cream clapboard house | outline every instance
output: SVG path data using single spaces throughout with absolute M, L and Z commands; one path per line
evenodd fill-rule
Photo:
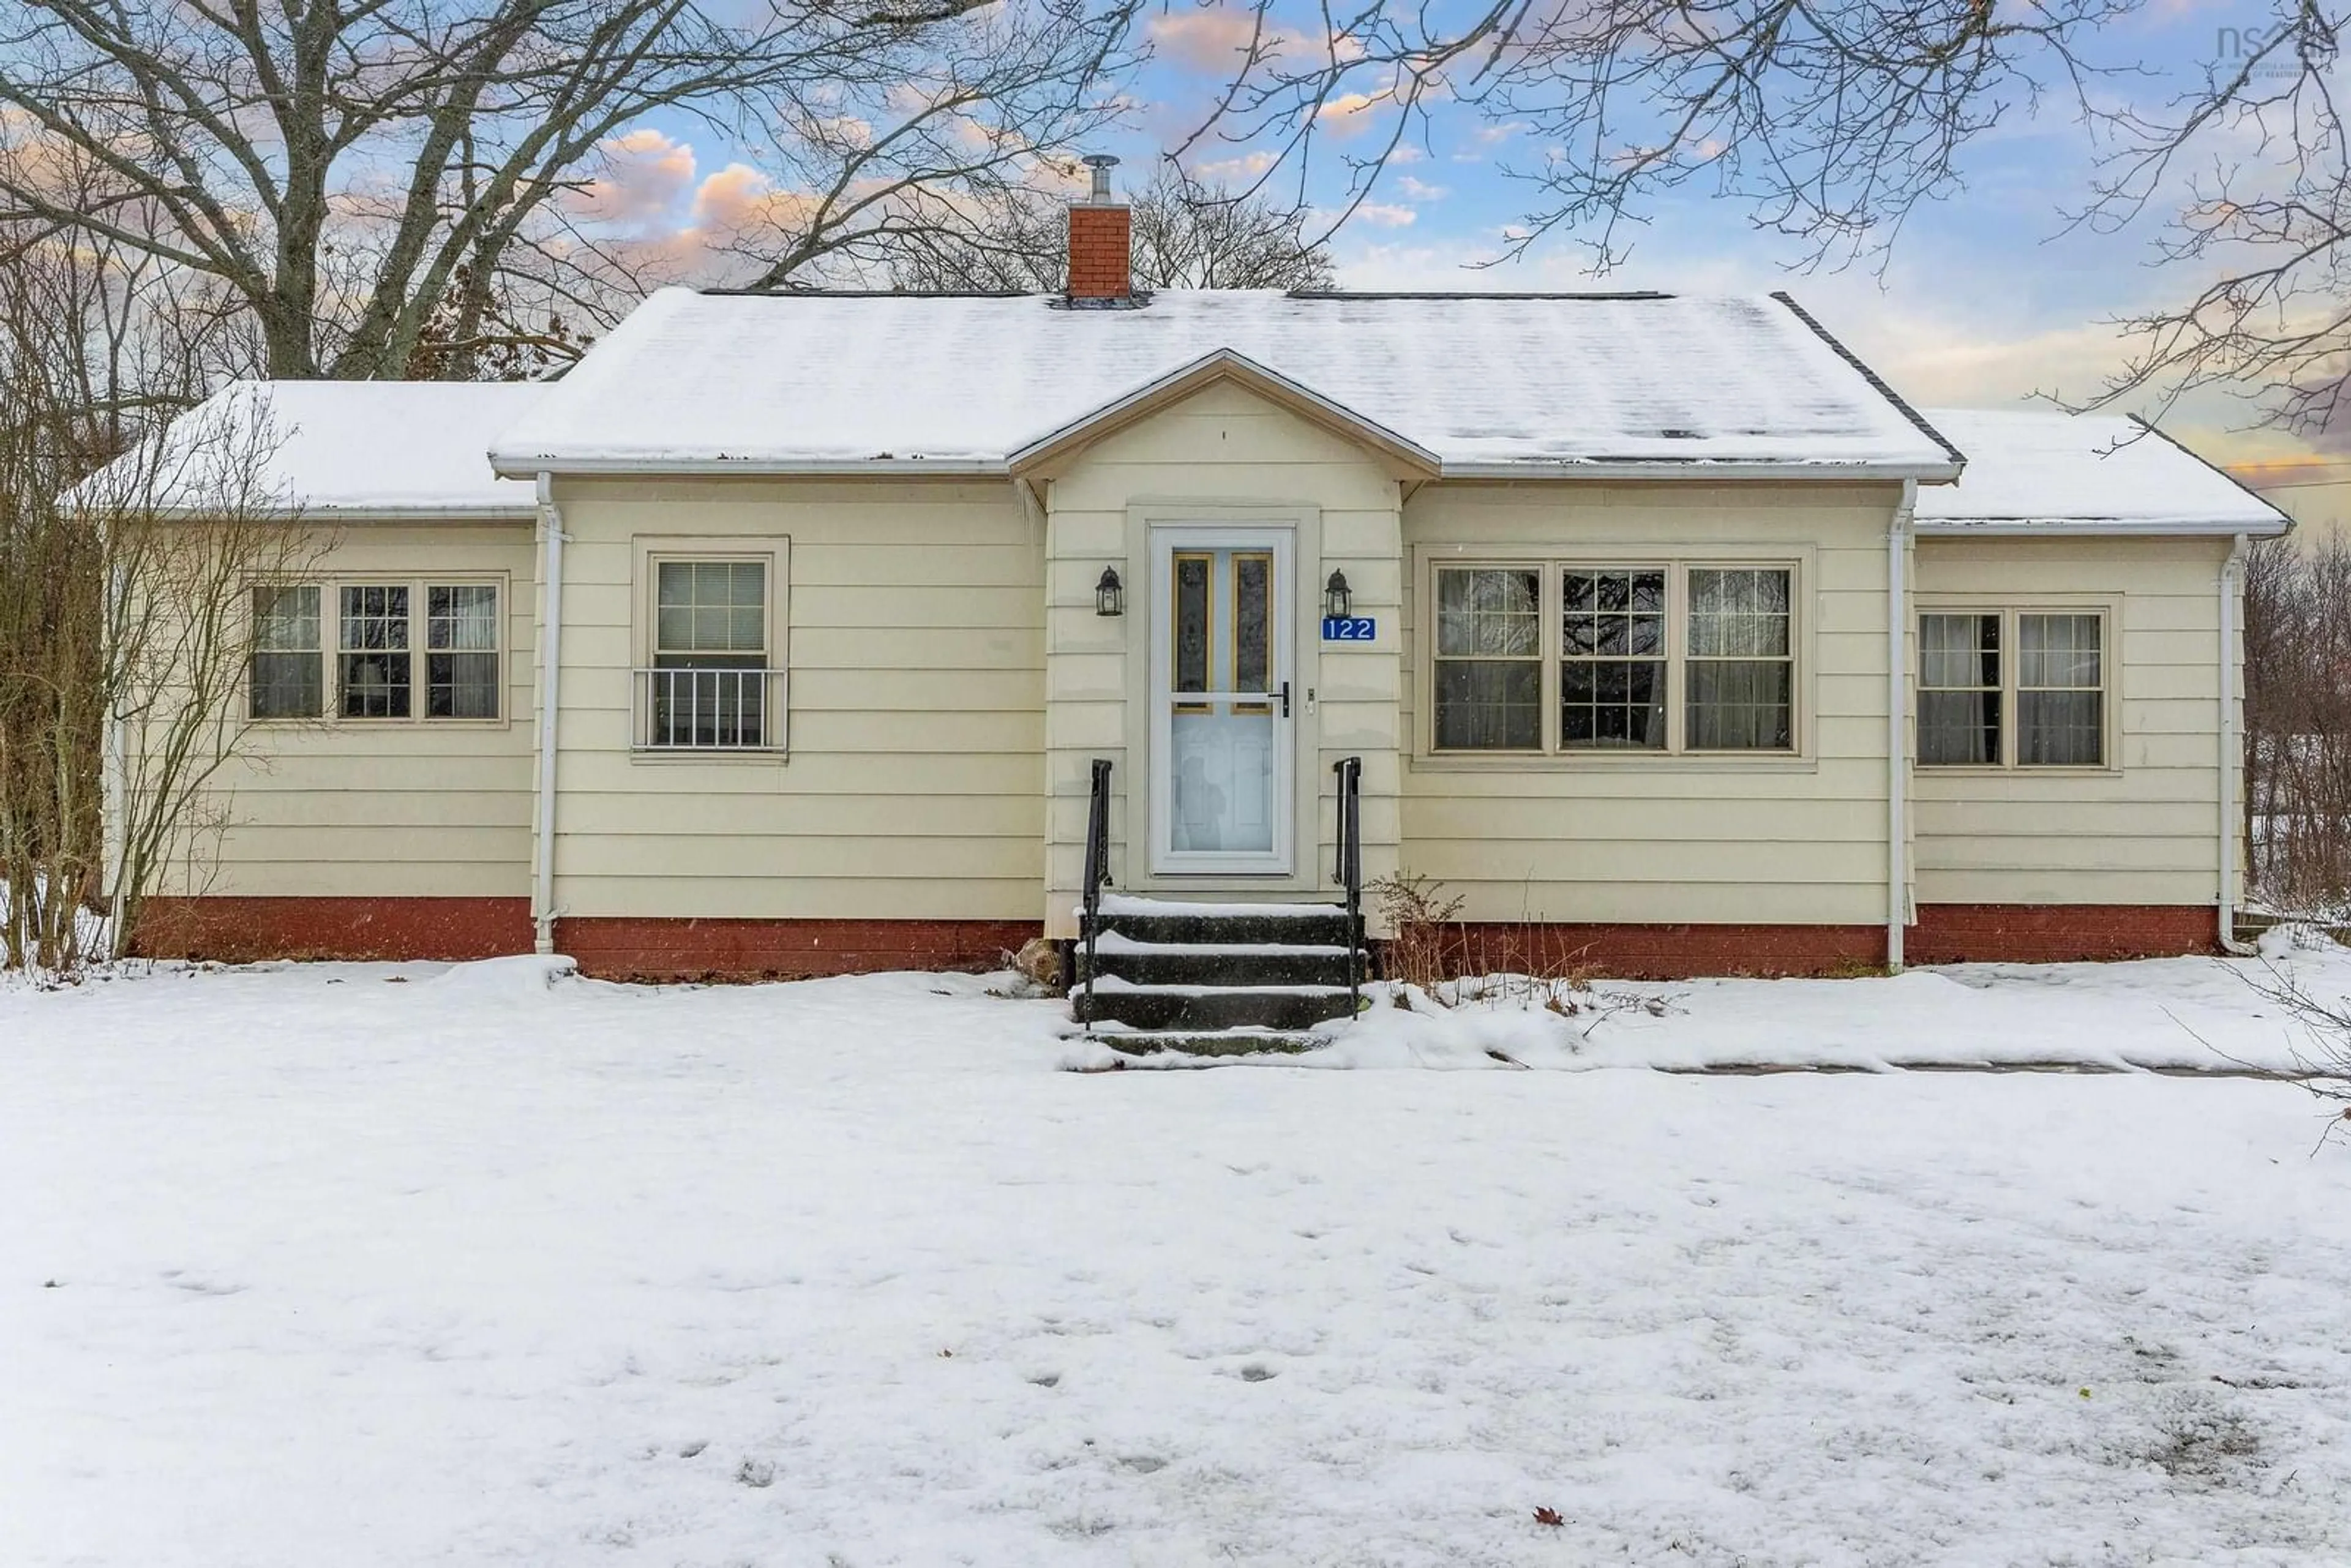
M 1812 971 L 1884 963 L 2207 950 L 2230 940 L 2237 770 L 2237 562 L 2284 517 L 2166 439 L 2122 421 L 1910 408 L 1786 297 L 1127 294 L 1123 208 L 1073 208 L 1079 298 L 656 294 L 558 382 L 534 386 L 313 384 L 232 388 L 213 412 L 274 423 L 277 490 L 333 543 L 315 580 L 254 585 L 266 641 L 250 682 L 258 755 L 224 785 L 232 821 L 207 883 L 155 906 L 148 944 L 160 952 L 455 956 L 553 948 L 611 975 L 787 974 L 989 960 L 1033 935 L 1075 936 L 1096 760 L 1109 762 L 1107 873 L 1120 895 L 1293 904 L 1337 897 L 1338 761 L 1359 758 L 1363 870 L 1435 878 L 1497 958 L 1531 930 L 1615 972 Z

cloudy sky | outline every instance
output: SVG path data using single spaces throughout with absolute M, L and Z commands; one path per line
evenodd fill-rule
M 1966 188 L 1916 213 L 1888 262 L 1805 273 L 1800 243 L 1756 228 L 1748 208 L 1694 186 L 1649 207 L 1628 264 L 1596 286 L 1581 248 L 1555 238 L 1524 259 L 1487 268 L 1527 200 L 1513 173 L 1539 166 L 1546 150 L 1529 132 L 1456 104 L 1439 107 L 1332 243 L 1343 287 L 1563 290 L 1596 287 L 1701 291 L 1791 290 L 1915 402 L 2001 407 L 2038 393 L 2088 397 L 2119 361 L 2123 346 L 2111 319 L 2179 295 L 2185 278 L 2150 265 L 2158 214 L 2114 234 L 2066 228 L 2064 214 L 2082 203 L 2096 152 L 2067 103 L 2053 99 L 2038 115 L 2012 112 L 1965 155 Z M 605 208 L 643 232 L 676 232 L 686 246 L 769 193 L 749 160 L 700 131 L 648 123 L 616 147 Z M 1248 32 L 1241 12 L 1176 4 L 1149 21 L 1154 57 L 1134 85 L 1132 123 L 1106 146 L 1124 158 L 1123 183 L 1146 180 L 1151 162 L 1193 129 Z M 2099 92 L 2158 105 L 2231 47 L 2231 29 L 2263 26 L 2275 13 L 2268 5 L 2158 0 L 2095 40 L 2097 58 L 2126 71 L 2100 83 Z M 2205 451 L 2276 483 L 2351 476 L 2305 443 L 2247 427 L 2251 410 L 2211 397 L 2179 410 L 2166 423 Z M 1384 141 L 1394 110 L 1375 101 L 1322 119 L 1332 152 Z M 1235 180 L 1262 167 L 1264 152 L 1246 145 L 1212 145 L 1194 152 L 1194 166 Z M 1335 204 L 1341 186 L 1334 165 L 1307 188 L 1309 200 Z

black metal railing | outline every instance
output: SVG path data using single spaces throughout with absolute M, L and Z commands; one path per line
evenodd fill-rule
M 1093 1022 L 1094 980 L 1096 970 L 1096 939 L 1100 924 L 1101 890 L 1109 881 L 1109 841 L 1112 760 L 1095 758 L 1092 763 L 1081 935 L 1083 945 L 1085 969 L 1080 1022 Z
M 1353 1016 L 1361 1010 L 1364 936 L 1361 807 L 1362 758 L 1353 757 L 1341 759 L 1333 766 L 1337 778 L 1337 879 L 1344 890 L 1347 919 L 1348 970 Z

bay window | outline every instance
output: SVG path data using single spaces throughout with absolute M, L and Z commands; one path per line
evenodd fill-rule
M 1429 694 L 1431 747 L 1439 753 L 1588 754 L 1792 753 L 1796 748 L 1795 569 L 1786 564 L 1729 565 L 1552 561 L 1437 564 L 1431 576 L 1434 614 Z

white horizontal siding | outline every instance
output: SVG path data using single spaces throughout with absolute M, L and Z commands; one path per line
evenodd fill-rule
M 2209 904 L 2219 894 L 2219 577 L 2229 546 L 2219 539 L 2091 538 L 2066 540 L 1989 538 L 1923 539 L 1917 546 L 1917 591 L 1928 602 L 1964 601 L 1989 608 L 2027 607 L 2044 596 L 2095 595 L 2118 601 L 2120 620 L 2107 676 L 2117 704 L 2116 769 L 2080 774 L 1915 768 L 1917 893 L 1921 903 Z
M 558 490 L 569 533 L 556 860 L 559 907 L 572 916 L 1033 919 L 1041 898 L 1044 831 L 1041 541 L 1008 483 L 686 480 L 564 482 Z M 643 661 L 641 541 L 662 536 L 723 540 L 778 552 L 784 564 L 778 650 L 789 678 L 789 756 L 710 758 L 632 753 L 632 668 Z
M 533 775 L 534 549 L 531 524 L 354 525 L 321 530 L 320 576 L 504 577 L 504 720 L 497 724 L 332 720 L 314 724 L 258 726 L 248 734 L 242 757 L 217 774 L 199 810 L 221 812 L 225 829 L 193 867 L 178 866 L 162 891 L 251 896 L 524 896 L 528 891 Z M 322 635 L 333 639 L 335 605 L 326 602 Z
M 1563 558 L 1619 564 L 1778 554 L 1800 563 L 1798 697 L 1807 745 L 1797 758 L 1608 757 L 1513 759 L 1429 756 L 1423 747 L 1421 716 L 1430 674 L 1416 606 L 1407 608 L 1405 732 L 1416 749 L 1404 775 L 1402 866 L 1463 896 L 1468 918 L 1494 921 L 1876 924 L 1885 918 L 1886 874 L 1886 534 L 1900 495 L 1894 486 L 1844 484 L 1595 485 L 1435 485 L 1415 495 L 1403 515 L 1416 593 L 1424 564 L 1452 559 Z

